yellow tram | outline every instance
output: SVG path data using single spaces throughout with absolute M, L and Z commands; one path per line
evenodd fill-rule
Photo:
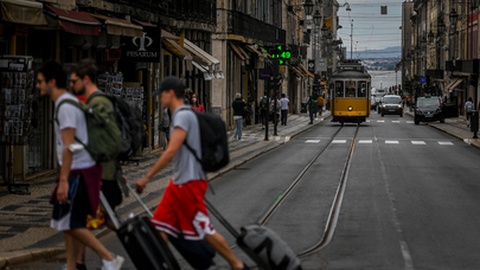
M 331 99 L 330 104 L 332 118 L 332 122 L 339 122 L 342 124 L 347 122 L 360 124 L 360 123 L 365 121 L 370 114 L 371 103 L 370 102 L 370 93 L 371 77 L 367 71 L 365 66 L 361 64 L 360 60 L 345 60 L 340 62 L 336 72 L 332 77 L 332 83 L 330 89 L 330 95 Z

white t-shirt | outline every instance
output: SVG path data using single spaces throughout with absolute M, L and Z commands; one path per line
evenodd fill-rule
M 69 93 L 64 93 L 55 102 L 55 109 L 60 111 L 54 113 L 56 114 L 57 120 L 55 120 L 56 148 L 59 165 L 62 166 L 62 157 L 64 146 L 62 138 L 61 130 L 68 128 L 75 128 L 75 137 L 79 139 L 82 143 L 87 144 L 88 142 L 88 137 L 86 121 L 83 111 L 73 105 L 64 102 L 58 109 L 58 106 L 63 100 L 70 99 L 78 102 L 78 99 L 73 95 Z M 95 165 L 96 163 L 92 158 L 86 149 L 82 150 L 82 151 L 74 153 L 72 163 L 71 169 L 82 169 L 89 168 Z
M 281 98 L 280 100 L 281 106 L 281 110 L 288 110 L 289 100 L 289 99 L 285 97 L 286 98 Z

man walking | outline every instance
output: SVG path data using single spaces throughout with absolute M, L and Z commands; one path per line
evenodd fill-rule
M 72 88 L 76 95 L 81 95 L 85 97 L 87 105 L 91 107 L 98 105 L 101 105 L 108 109 L 107 113 L 110 115 L 110 120 L 115 122 L 114 108 L 110 99 L 103 95 L 96 85 L 96 81 L 98 70 L 93 60 L 83 60 L 73 67 L 70 73 L 70 81 Z M 122 203 L 122 194 L 117 180 L 122 177 L 119 163 L 115 160 L 101 163 L 102 169 L 102 182 L 101 189 L 110 206 L 113 209 Z M 86 246 L 82 245 L 79 248 L 79 253 L 77 257 L 77 270 L 85 269 L 83 261 L 84 261 L 85 247 Z
M 287 125 L 287 118 L 288 112 L 289 100 L 284 93 L 282 93 L 280 101 L 281 105 L 281 125 Z
M 184 95 L 185 87 L 177 77 L 167 77 L 161 83 L 155 94 L 160 96 L 160 101 L 163 107 L 169 108 L 172 113 L 171 132 L 171 137 L 167 148 L 154 165 L 143 178 L 136 182 L 137 191 L 143 191 L 152 177 L 163 169 L 172 161 L 173 177 L 164 192 L 162 199 L 155 212 L 152 221 L 164 240 L 168 241 L 168 234 L 177 237 L 180 232 L 192 239 L 203 239 L 228 261 L 232 269 L 236 270 L 243 269 L 248 269 L 233 253 L 225 239 L 213 229 L 204 199 L 208 184 L 204 170 L 193 154 L 185 145 L 185 141 L 196 153 L 201 153 L 200 132 L 197 118 L 189 106 L 184 106 Z
M 236 99 L 233 101 L 232 106 L 234 113 L 235 128 L 234 133 L 234 140 L 241 140 L 242 135 L 243 119 L 245 111 L 246 105 L 247 104 L 243 101 L 240 93 L 236 93 Z
M 88 137 L 86 121 L 84 113 L 73 105 L 66 103 L 60 106 L 63 100 L 69 99 L 78 102 L 77 98 L 66 90 L 66 83 L 67 75 L 60 64 L 53 62 L 47 62 L 38 71 L 36 85 L 42 96 L 48 96 L 55 104 L 56 113 L 55 128 L 57 157 L 60 168 L 57 186 L 55 188 L 51 201 L 54 205 L 51 227 L 64 233 L 67 262 L 66 270 L 76 270 L 78 248 L 80 244 L 90 247 L 102 260 L 103 264 L 102 270 L 120 270 L 125 258 L 112 255 L 86 227 L 87 214 L 95 215 L 98 207 L 102 168 L 93 160 L 88 152 L 79 144 L 75 143 L 75 137 L 87 145 Z

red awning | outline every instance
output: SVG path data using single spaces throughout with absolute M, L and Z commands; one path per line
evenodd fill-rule
M 101 30 L 101 22 L 96 19 L 90 14 L 86 12 L 76 11 L 71 11 L 58 8 L 49 5 L 45 5 L 49 11 L 48 14 L 52 16 L 58 20 L 58 24 L 61 29 L 66 32 L 81 35 L 99 35 Z

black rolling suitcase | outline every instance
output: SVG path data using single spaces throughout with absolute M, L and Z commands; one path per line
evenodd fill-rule
M 101 193 L 101 200 L 102 206 L 116 231 L 117 235 L 124 247 L 136 268 L 140 270 L 180 270 L 179 265 L 168 246 L 161 238 L 152 224 L 149 216 L 136 216 L 120 223 L 115 213 L 109 205 L 103 193 Z M 132 188 L 128 186 L 130 192 L 148 213 L 151 217 L 151 212 Z
M 241 233 L 238 232 L 218 211 L 211 203 L 206 200 L 205 199 L 208 209 L 236 239 L 237 245 L 257 264 L 260 269 L 271 270 L 301 270 L 302 268 L 299 258 L 296 255 L 284 241 L 273 231 L 261 225 L 250 225 L 241 228 Z

